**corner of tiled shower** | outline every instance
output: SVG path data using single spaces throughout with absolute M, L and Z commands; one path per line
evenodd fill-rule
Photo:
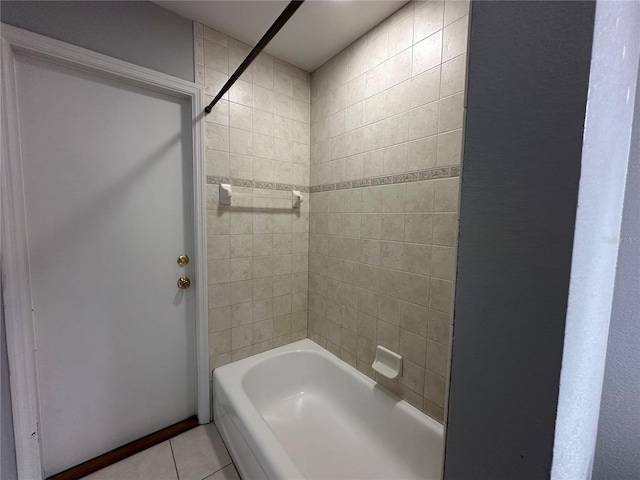
M 208 230 L 210 364 L 212 368 L 308 337 L 435 419 L 443 423 L 449 360 L 458 214 L 458 206 L 469 1 L 411 2 L 310 74 L 263 52 L 206 119 L 205 136 Z M 251 48 L 215 30 L 194 22 L 196 78 L 210 101 Z M 377 343 L 403 355 L 405 368 L 399 382 L 377 378 L 371 367 Z M 274 198 L 236 198 L 232 207 L 218 206 L 218 184 L 231 183 L 236 193 L 252 193 Z M 301 189 L 307 197 L 300 210 L 290 209 L 290 199 L 277 199 L 290 189 Z

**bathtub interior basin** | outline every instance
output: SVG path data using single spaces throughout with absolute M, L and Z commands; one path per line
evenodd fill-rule
M 257 478 L 256 463 L 265 478 L 352 479 L 437 479 L 441 477 L 442 442 L 442 425 L 431 419 L 308 339 L 216 369 L 214 373 L 214 417 L 242 474 L 246 478 Z M 245 470 L 243 464 L 254 464 Z

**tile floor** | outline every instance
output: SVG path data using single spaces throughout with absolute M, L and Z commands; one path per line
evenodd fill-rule
M 83 480 L 239 480 L 239 476 L 228 452 L 214 424 L 202 425 L 117 463 L 85 477 Z

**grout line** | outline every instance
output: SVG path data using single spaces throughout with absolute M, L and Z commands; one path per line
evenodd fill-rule
M 222 470 L 223 470 L 231 465 L 233 465 L 235 469 L 235 465 L 229 454 L 230 462 L 222 466 L 218 469 L 211 473 L 206 476 L 203 480 L 205 480 L 212 476 L 218 472 Z
M 176 472 L 176 477 L 180 480 L 180 476 L 177 468 L 177 464 L 175 458 L 172 445 L 172 439 L 169 439 L 170 448 L 173 461 L 175 470 Z

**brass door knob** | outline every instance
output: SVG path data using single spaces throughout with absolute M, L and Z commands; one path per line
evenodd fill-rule
M 180 277 L 178 280 L 177 284 L 178 288 L 183 289 L 187 289 L 189 288 L 191 283 L 189 278 L 187 277 Z
M 185 266 L 189 263 L 189 259 L 190 260 L 188 256 L 183 254 L 184 255 L 180 255 L 177 260 L 177 264 L 180 266 Z

